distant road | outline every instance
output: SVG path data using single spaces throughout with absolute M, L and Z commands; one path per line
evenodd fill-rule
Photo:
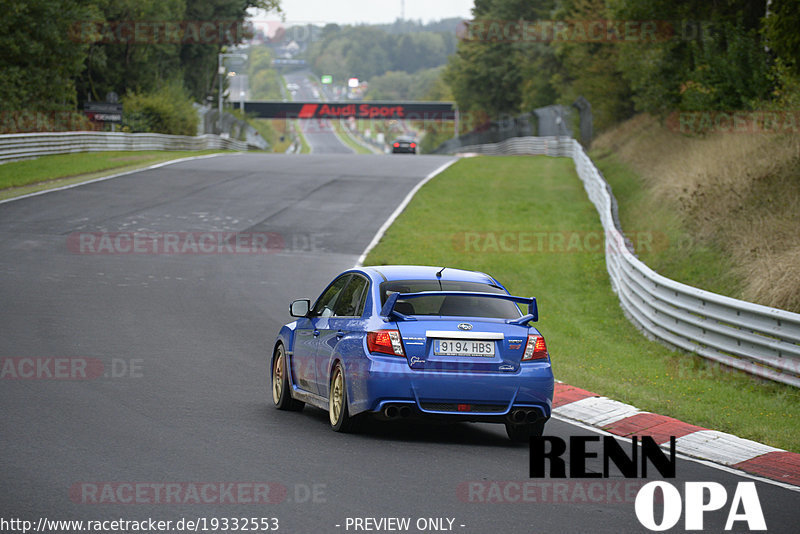
M 341 153 L 354 154 L 354 150 L 344 144 L 335 134 L 332 126 L 328 120 L 299 120 L 300 127 L 314 154 Z M 311 71 L 303 70 L 284 75 L 288 83 L 295 83 L 298 87 L 293 100 L 311 101 L 320 100 L 320 96 L 307 78 Z

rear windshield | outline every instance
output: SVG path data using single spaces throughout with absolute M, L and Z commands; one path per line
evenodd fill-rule
M 398 312 L 407 315 L 454 316 L 490 318 L 514 319 L 521 316 L 519 308 L 511 301 L 483 297 L 457 296 L 441 296 L 433 295 L 429 297 L 422 297 L 405 300 L 401 299 L 397 301 L 394 309 Z M 390 294 L 397 292 L 404 293 L 413 293 L 433 291 L 455 291 L 478 292 L 501 294 L 507 294 L 502 288 L 492 285 L 473 282 L 441 281 L 441 286 L 438 281 L 424 280 L 420 281 L 409 280 L 405 281 L 390 281 L 382 283 L 380 287 L 382 305 Z

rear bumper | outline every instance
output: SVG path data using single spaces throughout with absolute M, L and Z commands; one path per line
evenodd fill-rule
M 525 363 L 518 372 L 437 371 L 412 370 L 405 359 L 390 357 L 371 356 L 361 372 L 353 372 L 349 378 L 350 413 L 371 412 L 381 413 L 387 406 L 408 406 L 415 415 L 452 418 L 468 421 L 505 421 L 511 413 L 518 409 L 538 410 L 543 418 L 549 418 L 551 414 L 554 380 L 549 361 Z

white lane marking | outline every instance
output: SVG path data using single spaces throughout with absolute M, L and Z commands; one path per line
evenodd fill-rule
M 596 425 L 602 427 L 642 412 L 633 406 L 614 400 L 603 397 L 587 397 L 574 402 L 563 405 L 553 409 L 553 412 L 589 424 Z
M 404 210 L 421 187 L 433 178 L 442 172 L 458 160 L 458 157 L 453 159 L 442 165 L 430 173 L 414 187 L 379 229 L 372 240 L 358 259 L 355 268 L 361 267 L 368 254 L 377 244 L 391 225 Z
M 6 199 L 0 200 L 0 204 L 49 193 L 73 188 L 89 184 L 103 181 L 127 175 L 150 170 L 177 163 L 198 159 L 202 159 L 220 156 L 237 156 L 243 153 L 219 153 L 196 156 L 192 156 L 158 163 L 147 167 L 101 177 L 85 181 L 26 194 Z M 28 185 L 34 186 L 37 184 L 33 183 Z
M 727 465 L 733 465 L 772 452 L 782 452 L 783 450 L 725 433 L 712 430 L 699 430 L 676 439 L 676 446 L 687 455 Z M 555 414 L 590 425 L 602 427 L 643 412 L 633 406 L 603 397 L 588 397 L 552 409 Z
M 737 464 L 771 452 L 785 452 L 784 450 L 726 433 L 708 429 L 704 429 L 676 438 L 676 448 L 684 451 L 684 456 L 709 465 L 720 468 Z M 639 410 L 633 406 L 600 396 L 580 399 L 553 409 L 554 418 L 590 428 L 596 428 L 599 432 L 607 433 L 599 428 L 640 413 L 651 413 Z M 726 470 L 738 473 L 745 473 L 732 467 Z M 798 487 L 790 485 L 785 487 L 800 491 Z M 754 475 L 750 478 L 762 479 Z M 559 380 L 554 380 L 558 383 L 564 383 Z
M 676 448 L 679 448 L 687 454 L 727 465 L 733 465 L 772 452 L 783 452 L 783 450 L 730 434 L 712 430 L 701 430 L 676 439 Z

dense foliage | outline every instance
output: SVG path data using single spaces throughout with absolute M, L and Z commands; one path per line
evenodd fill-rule
M 74 108 L 76 101 L 76 79 L 83 69 L 88 49 L 88 44 L 73 41 L 68 38 L 69 29 L 73 21 L 89 19 L 100 13 L 79 0 L 5 0 L 0 18 L 0 73 L 0 110 L 7 111 L 31 110 L 36 111 L 69 110 Z
M 484 110 L 491 115 L 514 114 L 556 102 L 569 105 L 581 94 L 593 104 L 596 126 L 602 129 L 640 110 L 662 116 L 676 110 L 748 110 L 775 98 L 776 91 L 797 85 L 800 51 L 800 11 L 795 0 L 773 0 L 767 13 L 767 2 L 728 0 L 722 2 L 657 0 L 476 0 L 471 25 L 444 73 L 461 110 Z M 650 40 L 634 33 L 630 39 L 586 39 L 579 31 L 539 38 L 504 32 L 520 21 L 543 24 L 575 24 L 578 31 L 590 21 L 632 21 L 636 24 L 651 21 L 658 26 Z
M 437 100 L 435 94 L 441 83 L 441 75 L 442 67 L 420 70 L 412 74 L 402 71 L 391 71 L 379 76 L 374 77 L 369 80 L 369 90 L 366 96 L 367 100 Z
M 102 101 L 107 93 L 113 91 L 120 95 L 148 95 L 127 98 L 126 103 L 157 100 L 167 94 L 185 99 L 201 100 L 214 91 L 217 72 L 217 53 L 224 47 L 239 43 L 248 34 L 244 22 L 249 7 L 276 9 L 279 0 L 95 0 L 4 0 L 0 27 L 0 72 L 0 112 L 73 110 L 84 101 Z M 179 124 L 172 119 L 164 117 L 168 124 Z M 178 130 L 188 130 L 185 125 Z
M 795 0 L 751 1 L 663 0 L 475 0 L 473 19 L 466 31 L 455 18 L 427 24 L 405 20 L 378 26 L 340 26 L 332 23 L 318 29 L 304 54 L 317 75 L 330 74 L 338 81 L 354 76 L 371 83 L 367 99 L 411 98 L 416 99 L 455 98 L 461 110 L 495 115 L 520 113 L 554 103 L 570 104 L 581 94 L 592 103 L 597 130 L 604 128 L 640 110 L 662 116 L 677 110 L 737 110 L 798 106 L 800 81 L 800 11 Z M 6 0 L 0 23 L 0 112 L 72 111 L 88 100 L 103 100 L 108 92 L 154 96 L 166 86 L 179 85 L 186 99 L 201 100 L 216 93 L 216 55 L 224 46 L 239 43 L 246 37 L 245 12 L 252 7 L 277 9 L 278 0 Z M 659 39 L 644 39 L 518 38 L 503 32 L 516 23 L 572 23 L 576 21 L 657 21 Z M 265 47 L 250 59 L 251 88 L 255 98 L 277 98 L 280 88 Z M 212 22 L 212 31 L 188 39 L 201 22 Z M 471 33 L 477 27 L 499 23 L 499 33 Z M 171 23 L 179 25 L 182 38 L 171 40 L 167 27 Z M 136 22 L 145 23 L 141 35 L 131 28 Z
M 459 20 L 454 19 L 426 25 L 401 20 L 393 25 L 371 26 L 341 26 L 331 23 L 322 28 L 318 39 L 309 44 L 306 56 L 316 75 L 332 75 L 335 80 L 345 80 L 352 77 L 370 81 L 389 72 L 401 72 L 409 74 L 442 66 L 456 49 L 457 39 L 455 29 Z
M 123 131 L 136 132 L 150 132 L 180 135 L 197 135 L 198 116 L 184 88 L 176 81 L 163 86 L 157 90 L 146 93 L 129 93 L 123 97 L 124 113 Z
M 253 46 L 248 49 L 248 65 L 249 85 L 250 95 L 253 100 L 275 100 L 281 98 L 280 78 L 277 71 L 272 67 L 273 53 L 268 47 L 262 46 Z

